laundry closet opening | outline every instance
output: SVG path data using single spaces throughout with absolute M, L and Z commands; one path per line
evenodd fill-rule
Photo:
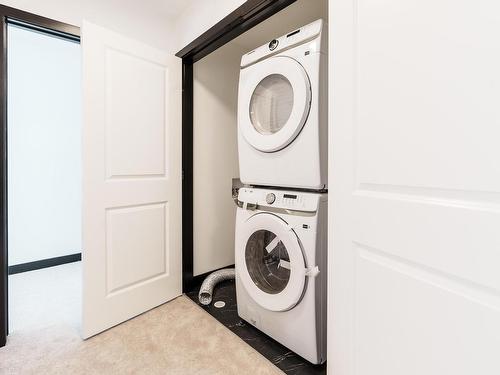
M 327 24 L 327 0 L 300 0 L 295 2 L 193 63 L 184 62 L 184 91 L 192 76 L 192 98 L 184 97 L 183 114 L 183 128 L 192 117 L 192 155 L 186 145 L 191 135 L 188 128 L 183 130 L 184 156 L 184 195 L 186 196 L 186 179 L 190 179 L 189 163 L 192 156 L 192 211 L 188 204 L 183 205 L 183 215 L 188 216 L 192 212 L 192 233 L 185 219 L 183 223 L 184 292 L 196 302 L 201 281 L 212 271 L 235 266 L 235 228 L 236 206 L 233 195 L 233 189 L 238 183 L 240 175 L 238 152 L 238 94 L 241 60 L 243 55 L 263 45 L 268 45 L 271 40 L 294 32 L 299 33 L 300 28 L 320 19 Z M 238 315 L 234 281 L 225 281 L 216 287 L 213 302 L 220 300 L 225 302 L 225 307 L 220 309 L 212 305 L 205 307 L 209 312 L 264 355 L 272 360 L 287 354 L 288 359 L 275 364 L 284 369 L 292 364 L 303 367 L 305 373 L 325 373 L 326 365 L 314 366 L 242 320 Z M 192 251 L 188 248 L 192 240 Z M 188 102 L 192 99 L 192 107 Z

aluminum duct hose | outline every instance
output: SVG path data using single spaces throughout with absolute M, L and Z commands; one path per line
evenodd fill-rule
M 233 279 L 235 278 L 235 271 L 234 267 L 229 269 L 224 269 L 213 272 L 207 276 L 201 286 L 199 293 L 199 300 L 201 304 L 205 305 L 209 305 L 212 301 L 213 291 L 215 285 L 223 281 Z

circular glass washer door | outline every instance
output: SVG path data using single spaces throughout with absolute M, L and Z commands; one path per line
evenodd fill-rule
M 259 213 L 254 215 L 242 224 L 239 232 L 236 255 L 236 265 L 238 274 L 246 290 L 254 301 L 264 308 L 273 311 L 285 311 L 294 307 L 300 300 L 306 285 L 305 262 L 301 246 L 297 236 L 293 230 L 289 228 L 286 222 L 273 214 L 265 213 Z
M 300 63 L 289 57 L 280 56 L 273 57 L 246 68 L 242 73 L 242 79 L 238 114 L 240 130 L 247 142 L 259 151 L 268 152 L 278 151 L 286 147 L 295 139 L 302 129 L 307 119 L 311 103 L 311 91 L 310 82 L 306 72 Z

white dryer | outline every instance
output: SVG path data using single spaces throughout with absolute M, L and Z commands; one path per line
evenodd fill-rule
M 240 179 L 245 184 L 321 190 L 327 188 L 327 44 L 326 31 L 322 19 L 312 23 L 278 38 L 244 55 L 241 60 L 241 66 L 238 97 L 238 142 L 240 173 Z
M 327 240 L 327 195 L 323 194 L 252 188 L 240 188 L 238 196 L 238 206 L 236 220 L 235 253 L 237 308 L 240 317 L 315 365 L 326 361 Z

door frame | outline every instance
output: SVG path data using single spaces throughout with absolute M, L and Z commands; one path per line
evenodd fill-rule
M 8 334 L 8 243 L 7 202 L 7 25 L 12 24 L 36 31 L 43 31 L 44 33 L 80 42 L 80 28 L 78 27 L 3 5 L 0 5 L 0 39 L 2 44 L 0 47 L 0 153 L 1 157 L 0 164 L 0 348 L 6 344 L 6 337 Z
M 280 11 L 298 0 L 248 0 L 239 7 L 179 51 L 176 56 L 182 58 L 182 289 L 185 294 L 202 281 L 207 274 L 194 276 L 193 267 L 193 149 L 193 66 L 196 62 Z

